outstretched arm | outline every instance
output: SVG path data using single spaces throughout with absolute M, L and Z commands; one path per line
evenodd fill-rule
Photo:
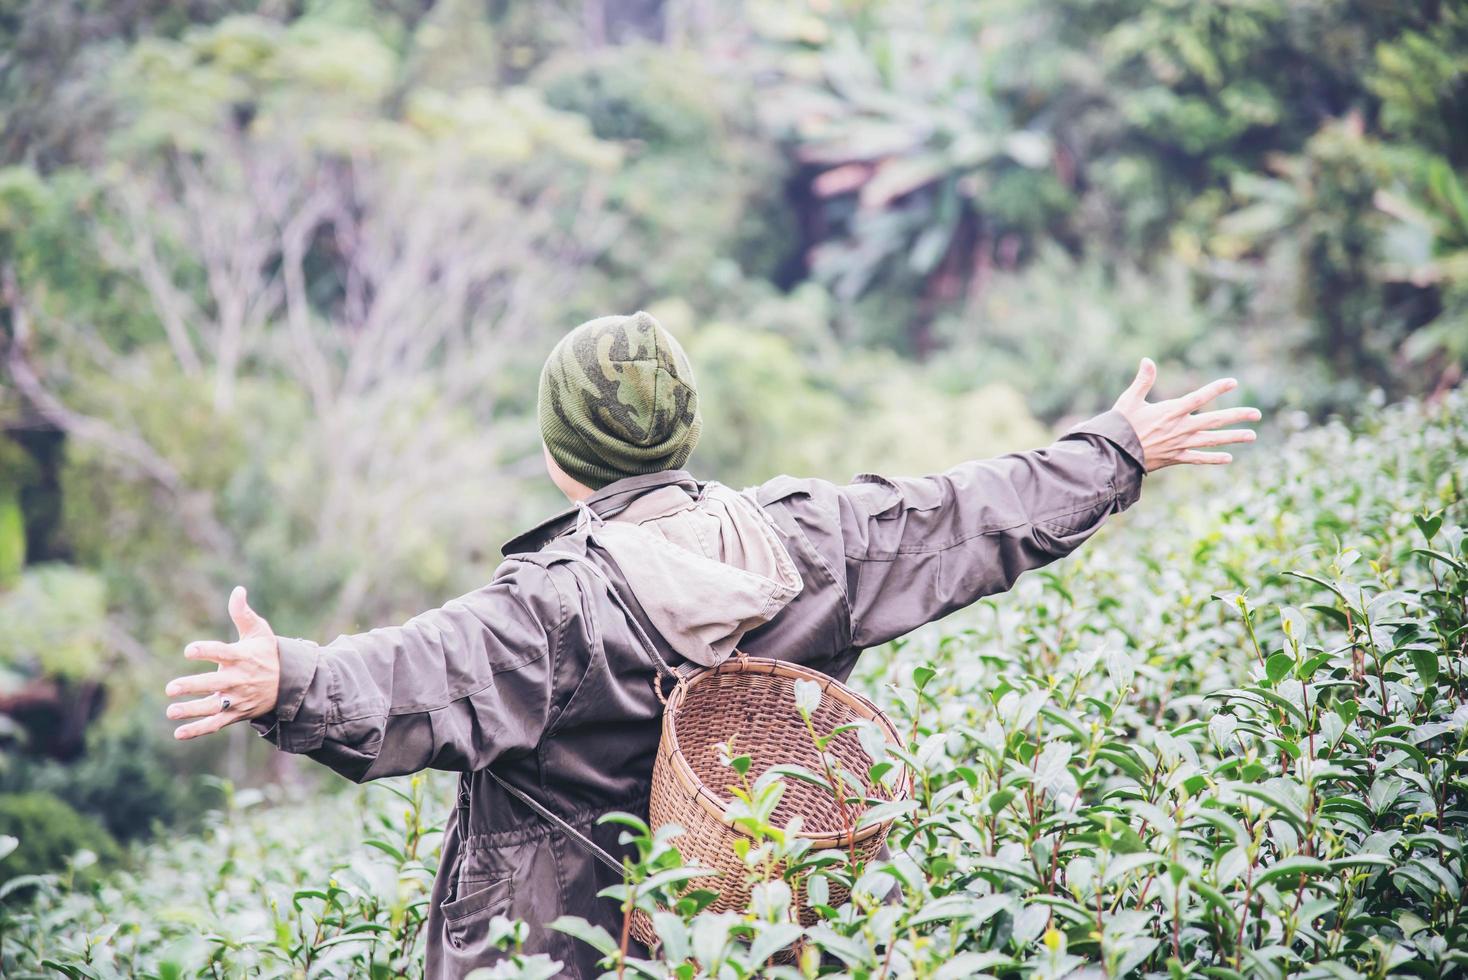
M 560 606 L 544 568 L 518 563 L 483 587 L 398 627 L 339 637 L 328 645 L 276 636 L 266 621 L 249 607 L 242 587 L 230 595 L 230 614 L 241 636 L 237 642 L 195 641 L 186 648 L 185 657 L 219 663 L 218 671 L 176 678 L 166 686 L 169 697 L 205 696 L 169 706 L 169 719 L 196 719 L 176 729 L 178 739 L 198 738 L 244 719 L 283 750 L 305 754 L 357 781 L 431 768 L 479 769 L 507 751 L 534 747 L 542 732 L 551 706 L 553 671 L 550 661 Z
M 877 645 L 989 595 L 1008 590 L 1022 573 L 1067 555 L 1098 530 L 1107 517 L 1130 506 L 1139 497 L 1143 473 L 1176 464 L 1222 464 L 1232 460 L 1227 453 L 1201 451 L 1205 448 L 1254 440 L 1252 430 L 1220 428 L 1259 420 L 1257 409 L 1239 408 L 1194 414 L 1204 405 L 1237 386 L 1233 379 L 1221 379 L 1180 398 L 1152 404 L 1146 400 L 1156 376 L 1155 364 L 1144 358 L 1133 382 L 1110 411 L 1076 427 L 1048 448 L 965 463 L 932 477 L 891 479 L 866 474 L 840 492 L 854 646 Z

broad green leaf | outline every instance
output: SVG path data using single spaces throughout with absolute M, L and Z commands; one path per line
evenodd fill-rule
M 1408 652 L 1418 676 L 1424 685 L 1431 685 L 1436 683 L 1438 677 L 1439 661 L 1435 651 L 1423 648 L 1418 645 L 1408 647 Z
M 1254 878 L 1256 884 L 1263 884 L 1286 878 L 1292 880 L 1302 875 L 1309 876 L 1327 873 L 1332 868 L 1326 862 L 1313 858 L 1298 855 L 1289 857 L 1269 866 Z
M 549 924 L 549 928 L 564 933 L 587 943 L 605 956 L 609 956 L 618 951 L 618 943 L 601 925 L 593 925 L 581 917 L 562 915 Z
M 1331 869 L 1354 868 L 1392 868 L 1398 863 L 1386 855 L 1368 854 L 1356 854 L 1349 856 L 1331 859 L 1326 862 Z
M 894 819 L 916 810 L 918 806 L 917 800 L 907 799 L 886 802 L 873 806 L 863 812 L 857 824 L 857 830 Z
M 984 952 L 964 952 L 943 961 L 933 976 L 933 980 L 967 980 L 967 978 L 987 975 L 987 971 L 1011 965 L 1014 961 L 1003 954 L 995 951 Z
M 1440 511 L 1430 515 L 1421 514 L 1414 516 L 1414 521 L 1429 545 L 1442 526 L 1444 517 Z
M 935 922 L 961 920 L 967 921 L 969 927 L 980 924 L 1011 904 L 1013 899 L 1006 895 L 995 895 L 976 897 L 965 894 L 942 896 L 926 904 L 911 920 L 911 925 L 920 926 Z
M 1121 854 L 1115 857 L 1107 864 L 1104 877 L 1104 884 L 1111 885 L 1126 875 L 1143 868 L 1166 864 L 1167 860 L 1163 855 L 1144 853 Z
M 757 934 L 750 947 L 749 962 L 757 965 L 765 963 L 769 958 L 796 941 L 804 932 L 796 923 L 759 923 Z

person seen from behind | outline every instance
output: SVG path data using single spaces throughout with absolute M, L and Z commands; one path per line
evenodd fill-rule
M 1146 474 L 1174 465 L 1222 465 L 1232 458 L 1217 447 L 1254 440 L 1255 408 L 1204 409 L 1237 385 L 1225 378 L 1171 400 L 1148 401 L 1157 370 L 1146 358 L 1111 410 L 1073 428 L 1049 447 L 970 462 L 921 479 L 860 474 L 849 485 L 783 475 L 740 492 L 684 470 L 703 426 L 693 369 L 678 342 L 649 313 L 593 319 L 565 335 L 551 352 L 540 377 L 538 409 L 547 473 L 572 506 L 505 544 L 503 562 L 484 586 L 400 625 L 319 643 L 277 635 L 237 587 L 227 603 L 239 640 L 192 642 L 184 656 L 217 664 L 218 670 L 177 677 L 166 686 L 178 739 L 196 738 L 245 720 L 282 751 L 304 754 L 357 782 L 432 768 L 459 772 L 457 803 L 448 818 L 427 922 L 425 974 L 457 979 L 502 957 L 487 937 L 490 919 L 505 914 L 530 926 L 524 952 L 550 954 L 570 977 L 597 977 L 598 952 L 547 925 L 563 914 L 620 932 L 619 905 L 596 894 L 620 879 L 574 839 L 523 801 L 529 797 L 615 855 L 619 828 L 595 822 L 610 810 L 645 814 L 660 729 L 659 658 L 671 665 L 716 666 L 736 651 L 799 663 L 845 681 L 861 653 L 1012 585 L 1020 575 L 1070 554 L 1112 515 L 1136 503 Z

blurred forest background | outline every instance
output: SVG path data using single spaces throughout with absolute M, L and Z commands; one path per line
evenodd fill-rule
M 1144 353 L 1157 358 L 1169 395 L 1222 372 L 1240 376 L 1250 402 L 1290 420 L 1363 412 L 1405 395 L 1434 396 L 1457 384 L 1468 355 L 1468 3 L 1367 0 L 200 0 L 2 0 L 0 21 L 0 822 L 25 842 L 4 873 L 51 869 L 82 845 L 108 861 L 125 841 L 192 824 L 230 781 L 301 781 L 307 772 L 242 730 L 179 749 L 162 717 L 161 682 L 182 671 L 185 641 L 228 632 L 224 597 L 239 582 L 280 633 L 317 637 L 399 621 L 486 581 L 505 537 L 558 507 L 542 468 L 534 411 L 536 372 L 556 337 L 590 315 L 649 308 L 683 339 L 699 372 L 707 426 L 692 468 L 740 487 L 784 471 L 846 479 L 860 469 L 910 473 L 1045 442 L 1054 428 L 1108 406 Z

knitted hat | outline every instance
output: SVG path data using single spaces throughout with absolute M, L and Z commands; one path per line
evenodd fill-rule
M 625 477 L 682 467 L 696 445 L 702 427 L 694 378 L 686 355 L 675 339 L 647 312 L 625 316 L 605 316 L 582 324 L 562 338 L 551 352 L 541 373 L 538 412 L 542 438 L 552 457 L 569 476 L 595 490 Z

